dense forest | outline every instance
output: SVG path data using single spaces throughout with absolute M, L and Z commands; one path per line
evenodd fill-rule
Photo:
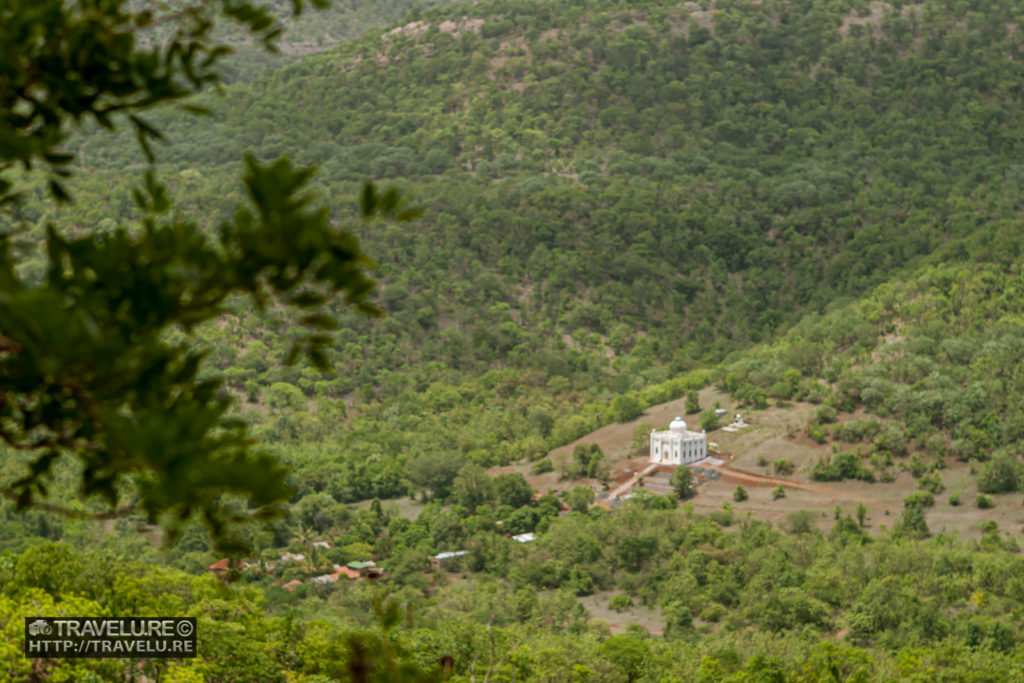
M 343 223 L 357 212 L 366 179 L 397 189 L 423 212 L 412 222 L 367 221 L 357 228 L 361 247 L 372 256 L 382 318 L 368 318 L 339 301 L 327 305 L 343 322 L 324 348 L 328 374 L 304 357 L 289 364 L 289 348 L 303 337 L 293 312 L 232 298 L 218 320 L 168 336 L 206 351 L 201 370 L 289 472 L 291 516 L 248 531 L 248 559 L 215 578 L 207 568 L 221 558 L 200 526 L 187 525 L 168 549 L 143 517 L 97 524 L 0 502 L 0 625 L 9 636 L 0 667 L 9 678 L 310 681 L 351 680 L 368 660 L 378 680 L 439 678 L 489 680 L 682 681 L 1014 680 L 1024 663 L 1020 616 L 1024 570 L 1014 529 L 987 522 L 979 540 L 933 533 L 923 519 L 950 467 L 970 467 L 981 493 L 1022 490 L 1024 319 L 1020 240 L 1024 147 L 1024 8 L 1013 2 L 811 0 L 659 2 L 501 0 L 470 5 L 441 2 L 345 3 L 286 22 L 280 59 L 242 41 L 224 66 L 226 87 L 190 99 L 206 117 L 163 106 L 143 115 L 164 137 L 152 146 L 175 208 L 212 236 L 243 200 L 242 154 L 315 166 L 314 201 Z M 706 517 L 671 496 L 642 495 L 609 514 L 583 485 L 562 496 L 536 494 L 522 474 L 489 475 L 487 468 L 526 461 L 536 473 L 555 467 L 547 454 L 601 427 L 714 385 L 751 411 L 803 401 L 818 405 L 803 433 L 833 449 L 812 471 L 816 481 L 888 481 L 905 468 L 918 481 L 900 516 L 869 523 L 837 513 L 822 533 L 817 512 L 794 514 L 779 529 L 745 515 L 741 498 Z M 47 277 L 46 229 L 73 237 L 139 224 L 145 213 L 132 196 L 147 162 L 133 134 L 85 124 L 64 145 L 75 154 L 67 204 L 53 202 L 40 173 L 17 175 L 23 200 L 0 218 L 16 236 L 22 275 Z M 203 657 L 176 663 L 56 660 L 42 673 L 21 655 L 22 620 L 28 608 L 102 614 L 178 613 L 199 616 Z M 638 623 L 616 633 L 586 613 L 583 597 L 599 599 L 615 612 L 659 615 L 658 628 Z M 303 581 L 368 559 L 385 569 L 378 580 Z M 49 488 L 56 498 L 80 491 L 80 471 L 61 461 Z M 5 450 L 0 457 L 0 485 L 17 480 L 32 455 Z M 576 449 L 566 477 L 599 471 L 601 454 Z M 464 550 L 451 568 L 427 573 L 431 554 Z M 401 514 L 398 503 L 417 498 L 426 505 L 413 520 Z M 76 509 L 100 511 L 101 501 L 87 499 Z M 533 532 L 537 540 L 518 544 L 510 536 Z

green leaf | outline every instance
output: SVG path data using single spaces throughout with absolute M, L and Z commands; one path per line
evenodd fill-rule
M 338 321 L 332 316 L 321 314 L 313 314 L 300 318 L 300 322 L 304 325 L 318 329 L 327 330 L 334 330 L 338 329 L 339 325 Z

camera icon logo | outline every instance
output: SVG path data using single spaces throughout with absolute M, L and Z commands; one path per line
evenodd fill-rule
M 47 622 L 41 619 L 39 619 L 27 625 L 30 636 L 48 635 L 52 634 L 53 630 L 51 625 Z

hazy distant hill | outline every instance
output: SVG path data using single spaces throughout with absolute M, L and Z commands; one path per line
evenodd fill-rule
M 451 4 L 453 0 L 333 0 L 328 8 L 315 11 L 307 2 L 304 12 L 297 18 L 292 18 L 293 0 L 263 0 L 262 5 L 271 9 L 282 22 L 283 32 L 277 43 L 280 52 L 271 55 L 241 34 L 234 36 L 235 27 L 227 22 L 218 26 L 217 34 L 236 51 L 223 62 L 226 82 L 250 79 L 268 69 L 277 68 L 296 61 L 307 55 L 328 49 L 343 41 L 357 37 L 367 30 L 388 25 L 412 13 Z M 198 0 L 176 0 L 170 6 L 186 6 L 194 4 Z M 154 29 L 159 36 L 160 27 Z

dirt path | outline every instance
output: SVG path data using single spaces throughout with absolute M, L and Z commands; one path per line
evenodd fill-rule
M 781 485 L 786 488 L 799 489 L 832 495 L 837 499 L 848 497 L 849 491 L 844 491 L 831 487 L 787 480 L 753 473 L 723 465 L 711 468 L 722 472 L 722 480 L 731 483 L 748 483 L 752 485 L 763 486 Z M 859 496 L 859 500 L 869 507 L 882 508 L 886 507 L 883 503 Z
M 658 463 L 652 463 L 635 475 L 630 479 L 615 489 L 609 494 L 608 498 L 612 500 L 618 498 L 626 493 L 637 484 L 640 478 L 649 474 L 658 468 Z
M 794 488 L 836 495 L 842 494 L 839 490 L 829 487 L 809 484 L 757 474 L 734 468 L 726 465 L 709 467 L 721 472 L 723 480 L 731 482 L 748 483 L 761 486 L 780 485 L 787 488 Z

